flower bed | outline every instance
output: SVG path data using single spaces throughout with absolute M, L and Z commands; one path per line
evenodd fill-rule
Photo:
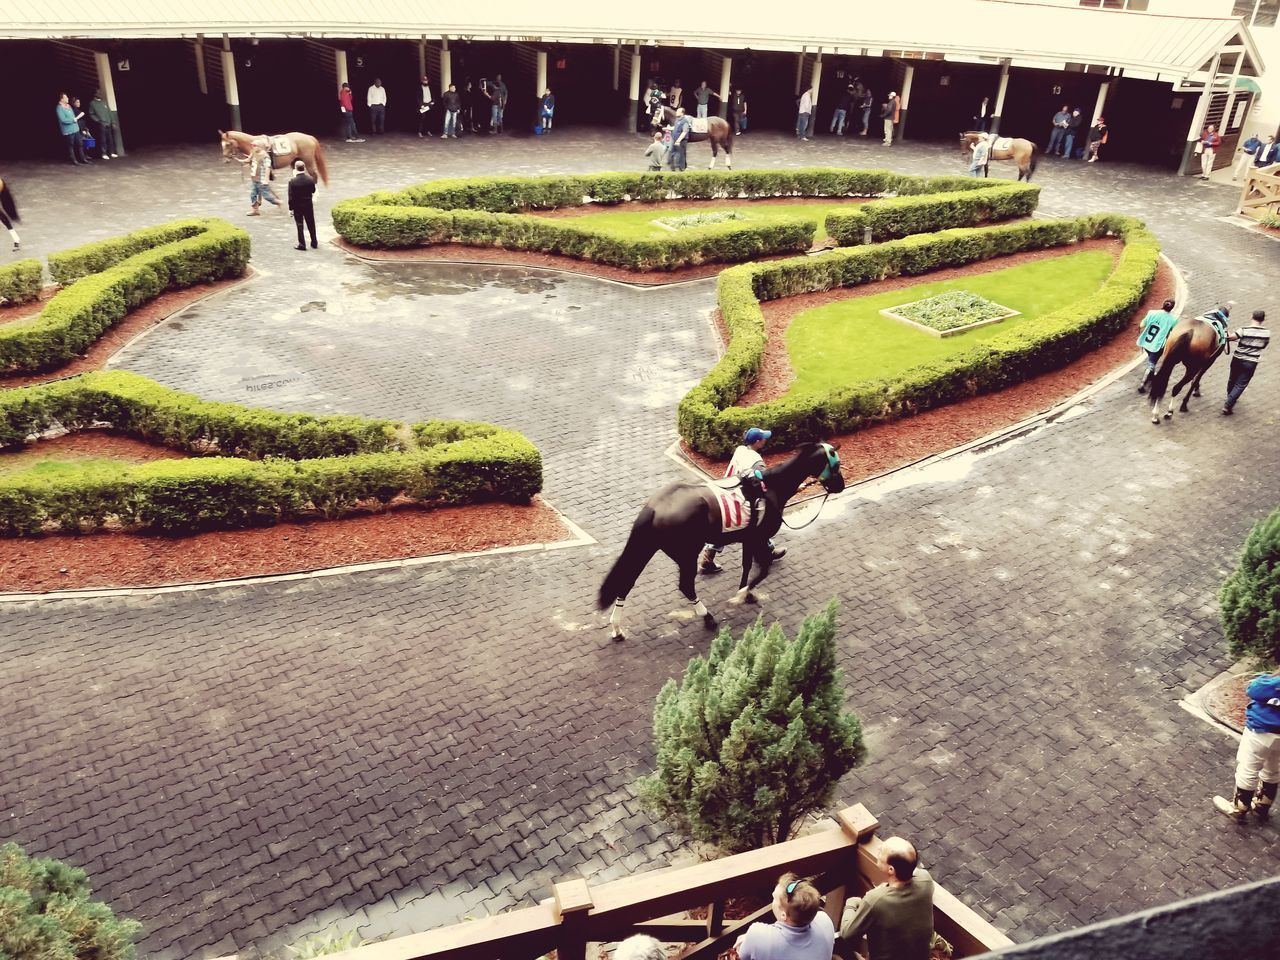
M 716 224 L 729 221 L 744 220 L 750 219 L 749 215 L 744 214 L 737 211 L 730 210 L 701 213 L 696 213 L 682 216 L 658 218 L 650 222 L 656 225 L 672 231 Z
M 953 291 L 879 311 L 884 315 L 907 323 L 913 327 L 937 336 L 948 336 L 993 323 L 1017 315 L 1017 311 L 967 291 Z

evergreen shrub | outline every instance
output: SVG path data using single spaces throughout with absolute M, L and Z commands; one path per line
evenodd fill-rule
M 0 301 L 12 306 L 32 301 L 38 298 L 42 284 L 42 270 L 39 260 L 32 258 L 25 258 L 0 267 Z
M 1254 526 L 1244 543 L 1241 557 L 1235 569 L 1223 584 L 1219 593 L 1220 617 L 1230 653 L 1237 658 L 1249 657 L 1273 666 L 1280 663 L 1280 507 Z

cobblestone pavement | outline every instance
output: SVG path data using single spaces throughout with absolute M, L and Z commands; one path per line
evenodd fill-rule
M 602 543 L 601 547 L 174 594 L 0 606 L 0 722 L 7 734 L 0 757 L 1 837 L 87 867 L 102 897 L 145 922 L 144 952 L 167 960 L 266 949 L 332 924 L 357 926 L 366 937 L 416 930 L 546 897 L 552 881 L 578 872 L 595 881 L 669 861 L 680 840 L 641 811 L 630 787 L 649 768 L 652 697 L 707 641 L 700 627 L 675 617 L 674 570 L 655 562 L 627 606 L 637 628 L 627 643 L 610 644 L 591 607 L 595 588 L 644 495 L 678 472 L 664 457 L 677 397 L 715 351 L 705 318 L 711 284 L 641 292 L 545 272 L 460 266 L 365 266 L 332 249 L 296 254 L 286 218 L 242 219 L 241 184 L 210 147 L 144 154 L 92 171 L 19 165 L 5 170 L 24 206 L 24 247 L 38 254 L 175 216 L 219 214 L 249 224 L 261 279 L 193 309 L 129 348 L 118 363 L 209 395 L 294 408 L 481 416 L 526 429 L 547 455 L 549 496 Z M 1217 415 L 1226 366 L 1213 370 L 1191 416 L 1152 428 L 1129 383 L 1118 383 L 1055 424 L 993 451 L 834 501 L 812 528 L 786 535 L 791 553 L 770 578 L 764 610 L 791 628 L 834 593 L 842 599 L 842 659 L 851 701 L 868 728 L 872 759 L 842 782 L 837 803 L 863 801 L 890 831 L 913 837 L 944 884 L 1018 940 L 1277 872 L 1275 828 L 1242 831 L 1212 814 L 1206 797 L 1227 785 L 1235 743 L 1180 709 L 1177 701 L 1225 666 L 1213 595 L 1248 527 L 1276 503 L 1278 373 L 1267 361 L 1230 421 Z M 1280 247 L 1223 222 L 1235 192 L 1129 166 L 1045 161 L 1038 176 L 1048 214 L 1119 210 L 1145 216 L 1189 278 L 1196 311 L 1230 295 L 1246 310 L 1265 303 Z M 550 138 L 452 143 L 397 139 L 331 148 L 332 199 L 442 175 L 637 168 L 644 138 L 560 130 Z M 950 145 L 897 147 L 752 135 L 738 143 L 739 167 L 829 164 L 956 172 Z M 704 595 L 740 629 L 752 614 L 725 609 L 730 584 L 710 581 Z

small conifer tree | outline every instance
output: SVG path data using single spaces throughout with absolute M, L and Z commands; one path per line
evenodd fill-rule
M 1280 507 L 1254 527 L 1245 541 L 1241 558 L 1236 568 L 1223 584 L 1219 594 L 1220 614 L 1230 653 L 1237 658 L 1252 657 L 1273 664 L 1280 663 Z
M 640 782 L 641 797 L 651 810 L 674 823 L 684 834 L 734 853 L 789 839 L 806 816 L 827 806 L 837 781 L 866 755 L 861 727 L 856 716 L 844 710 L 840 671 L 836 666 L 835 632 L 837 605 L 834 599 L 822 613 L 805 619 L 795 640 L 788 641 L 778 623 L 766 629 L 761 618 L 735 643 L 727 627 L 713 641 L 708 656 L 691 659 L 682 682 L 668 681 L 658 696 L 655 710 L 656 772 Z
M 89 900 L 90 889 L 85 872 L 54 859 L 29 857 L 16 843 L 0 845 L 0 958 L 16 960 L 130 960 L 134 955 L 133 939 L 142 926 L 136 921 L 116 918 L 107 904 Z

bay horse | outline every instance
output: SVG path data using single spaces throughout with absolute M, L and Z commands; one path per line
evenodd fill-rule
M 992 148 L 989 155 L 989 160 L 1013 160 L 1018 166 L 1018 180 L 1030 181 L 1038 163 L 1038 149 L 1032 141 L 1019 138 L 1004 138 L 991 136 Z M 976 131 L 960 133 L 961 155 L 967 159 L 972 155 L 971 148 L 984 133 Z M 997 150 L 994 143 L 1009 139 L 1009 147 Z M 984 176 L 988 173 L 984 167 Z
M 237 160 L 243 161 L 247 159 L 255 141 L 269 141 L 272 151 L 271 156 L 273 169 L 290 168 L 295 160 L 300 159 L 305 163 L 307 172 L 311 177 L 327 186 L 327 167 L 322 146 L 315 136 L 298 132 L 274 135 L 252 135 L 238 131 L 219 131 L 224 161 Z M 282 141 L 287 141 L 290 147 L 287 151 L 274 152 L 275 146 Z
M 1165 394 L 1175 366 L 1182 363 L 1185 373 L 1172 390 L 1164 418 L 1172 419 L 1174 399 L 1189 382 L 1190 386 L 1181 403 L 1179 412 L 1188 413 L 1188 401 L 1192 395 L 1199 396 L 1200 380 L 1227 345 L 1212 321 L 1217 320 L 1221 325 L 1224 339 L 1230 308 L 1221 307 L 1203 316 L 1183 318 L 1169 333 L 1150 390 L 1152 402 L 1151 423 L 1160 424 L 1159 405 Z
M 635 521 L 623 551 L 601 583 L 597 599 L 599 609 L 614 605 L 609 622 L 613 640 L 624 640 L 623 609 L 627 596 L 652 557 L 660 550 L 678 564 L 679 588 L 709 631 L 718 624 L 696 593 L 698 556 L 707 542 L 743 543 L 743 570 L 738 592 L 729 603 L 756 602 L 752 590 L 767 577 L 774 558 L 768 541 L 781 527 L 784 507 L 808 477 L 816 477 L 828 493 L 839 493 L 845 486 L 835 448 L 824 442 L 808 442 L 787 462 L 763 471 L 763 520 L 733 534 L 722 534 L 721 515 L 716 488 L 707 482 L 680 481 L 665 486 L 646 501 Z M 754 565 L 759 569 L 753 579 L 750 575 Z
M 710 143 L 712 156 L 708 169 L 715 169 L 719 150 L 725 152 L 727 169 L 732 169 L 733 133 L 729 122 L 719 117 L 706 117 L 707 129 L 705 133 L 690 132 L 686 142 L 697 143 L 706 141 Z M 665 122 L 670 125 L 676 121 L 676 111 L 672 107 L 663 105 Z

